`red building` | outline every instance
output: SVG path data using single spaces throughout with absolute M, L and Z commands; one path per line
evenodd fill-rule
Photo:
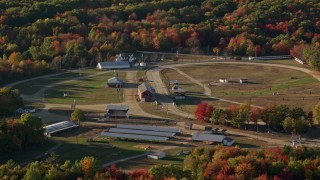
M 142 84 L 138 86 L 138 94 L 139 98 L 141 101 L 150 102 L 155 101 L 154 91 L 152 87 L 149 85 L 145 83 L 142 83 Z

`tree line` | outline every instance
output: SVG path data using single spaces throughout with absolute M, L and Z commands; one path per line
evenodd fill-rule
M 42 120 L 38 117 L 34 116 L 28 113 L 29 114 L 22 114 L 19 119 L 12 119 L 8 120 L 4 119 L 0 120 L 0 152 L 15 152 L 20 151 L 27 147 L 39 145 L 45 141 L 44 131 L 43 126 Z
M 320 121 L 320 102 L 314 107 L 312 111 L 306 112 L 301 108 L 297 107 L 291 109 L 285 105 L 267 104 L 264 108 L 251 107 L 250 103 L 246 102 L 240 105 L 229 105 L 226 109 L 216 108 L 205 102 L 201 102 L 197 107 L 194 113 L 197 119 L 204 122 L 210 122 L 217 125 L 219 124 L 222 125 L 230 124 L 235 127 L 240 128 L 244 127 L 251 122 L 255 123 L 258 129 L 258 121 L 262 121 L 267 125 L 268 131 L 271 129 L 278 132 L 285 131 L 288 133 L 301 134 L 306 133 L 310 127 L 314 125 L 318 125 Z
M 18 90 L 5 87 L 4 88 L 0 88 L 0 116 L 3 116 L 10 115 L 14 114 L 17 109 L 23 106 L 23 101 Z
M 202 53 L 211 53 L 211 49 L 219 53 L 244 55 L 248 56 L 270 54 L 288 54 L 295 46 L 304 45 L 312 47 L 304 52 L 304 56 L 312 67 L 319 69 L 319 57 L 313 53 L 319 51 L 320 24 L 318 7 L 320 2 L 313 0 L 294 1 L 290 0 L 272 2 L 265 0 L 249 2 L 245 1 L 219 0 L 191 1 L 169 0 L 158 1 L 154 0 L 137 0 L 133 1 L 121 0 L 114 1 L 98 0 L 83 1 L 79 0 L 31 1 L 5 0 L 0 2 L 0 52 L 1 56 L 0 65 L 0 82 L 4 84 L 16 77 L 34 76 L 46 72 L 50 69 L 56 71 L 61 68 L 71 68 L 85 66 L 93 66 L 102 61 L 110 61 L 115 54 L 123 52 L 133 52 L 137 50 L 166 51 L 174 51 L 178 50 L 187 53 L 197 54 Z
M 144 169 L 139 169 L 128 172 L 123 172 L 114 165 L 104 169 L 99 168 L 96 157 L 85 157 L 74 162 L 67 160 L 62 164 L 57 161 L 57 155 L 52 154 L 46 159 L 40 162 L 38 161 L 33 162 L 24 167 L 17 164 L 10 160 L 7 163 L 0 165 L 0 178 L 5 179 L 9 178 L 12 179 L 38 180 L 69 179 L 94 179 L 123 180 L 127 179 L 134 180 L 138 180 L 142 179 L 149 180 L 178 179 L 196 179 L 200 180 L 219 179 L 256 179 L 260 180 L 277 179 L 320 179 L 320 161 L 319 157 L 320 153 L 319 149 L 302 147 L 294 148 L 287 146 L 280 148 L 263 149 L 255 151 L 250 151 L 237 147 L 229 147 L 217 146 L 213 148 L 206 147 L 196 148 L 185 158 L 182 166 L 169 164 L 159 164 L 154 166 L 148 170 Z
M 319 149 L 313 148 L 300 147 L 296 149 L 289 146 L 286 146 L 282 148 L 266 149 L 255 151 L 250 151 L 236 147 L 226 147 L 218 146 L 214 148 L 197 148 L 184 160 L 183 169 L 191 171 L 193 179 L 202 179 L 206 180 L 213 179 L 256 179 L 260 180 L 275 179 L 318 179 L 320 176 L 319 165 Z

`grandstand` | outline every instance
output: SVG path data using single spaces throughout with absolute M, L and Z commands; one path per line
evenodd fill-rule
M 79 126 L 79 125 L 73 122 L 69 121 L 64 121 L 56 123 L 55 123 L 44 127 L 45 131 L 45 135 L 47 136 L 52 134 L 58 132 L 69 129 L 74 128 Z

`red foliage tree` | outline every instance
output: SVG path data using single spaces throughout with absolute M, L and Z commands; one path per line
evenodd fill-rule
M 305 44 L 298 44 L 300 45 L 296 45 L 290 50 L 290 54 L 291 56 L 300 58 L 302 57 L 302 53 L 305 48 L 309 46 Z
M 214 109 L 212 105 L 208 105 L 208 103 L 204 102 L 203 102 L 199 104 L 198 105 L 194 113 L 198 120 L 203 121 L 208 121 L 209 119 L 212 115 Z

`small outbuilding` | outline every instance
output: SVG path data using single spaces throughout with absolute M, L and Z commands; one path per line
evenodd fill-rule
M 142 84 L 138 86 L 138 95 L 140 100 L 144 102 L 151 102 L 155 101 L 154 92 L 153 88 L 148 84 L 146 83 L 142 83 Z
M 239 83 L 243 84 L 244 83 L 249 83 L 249 80 L 246 78 L 242 78 L 244 79 L 240 79 L 239 82 Z
M 105 118 L 129 118 L 129 106 L 123 105 L 107 105 L 106 110 Z
M 229 80 L 224 78 L 220 78 L 219 81 L 221 83 L 229 83 Z
M 99 62 L 97 66 L 98 69 L 125 69 L 130 68 L 130 63 L 127 61 L 115 61 L 111 62 Z
M 116 77 L 113 77 L 109 79 L 108 78 L 107 86 L 110 87 L 114 87 L 119 88 L 123 86 L 123 80 L 121 80 L 118 76 L 114 76 Z
M 147 155 L 147 158 L 152 159 L 158 159 L 156 160 L 161 159 L 165 157 L 166 157 L 166 153 L 161 151 L 156 151 L 158 152 L 155 152 L 151 154 Z
M 224 138 L 223 143 L 225 146 L 232 146 L 234 144 L 234 140 L 231 138 Z
M 187 91 L 183 89 L 176 85 L 172 87 L 170 91 L 172 95 L 175 99 L 185 99 L 186 93 Z
M 140 67 L 146 67 L 146 63 L 145 62 L 141 62 L 139 63 Z
M 171 83 L 169 84 L 174 85 L 179 85 L 179 81 L 177 80 L 173 80 L 169 82 Z

